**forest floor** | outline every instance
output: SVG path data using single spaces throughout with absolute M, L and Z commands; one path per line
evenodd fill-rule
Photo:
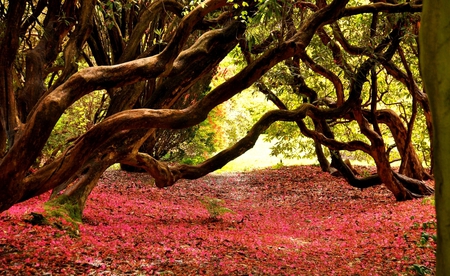
M 107 171 L 88 200 L 79 233 L 71 233 L 66 226 L 33 225 L 28 222 L 31 212 L 42 212 L 42 203 L 48 198 L 48 194 L 17 205 L 0 215 L 0 275 L 429 275 L 433 275 L 435 266 L 435 215 L 432 197 L 398 203 L 384 185 L 362 190 L 350 187 L 343 179 L 330 176 L 314 166 L 294 166 L 277 169 L 266 169 L 242 173 L 215 174 L 196 180 L 184 180 L 169 188 L 157 189 L 146 174 Z M 223 206 L 233 211 L 213 219 L 203 203 L 209 199 L 211 206 L 218 199 L 223 200 Z

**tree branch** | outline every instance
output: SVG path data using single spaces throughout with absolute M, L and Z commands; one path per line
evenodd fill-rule
M 168 75 L 172 68 L 174 61 L 179 54 L 193 27 L 209 12 L 228 4 L 226 0 L 210 0 L 195 9 L 183 18 L 176 32 L 166 48 L 158 55 L 112 66 L 100 66 L 92 68 L 86 68 L 75 74 L 40 101 L 34 112 L 30 115 L 26 126 L 18 139 L 0 163 L 0 183 L 5 183 L 6 190 L 19 185 L 23 185 L 19 192 L 6 194 L 14 194 L 13 198 L 1 198 L 0 210 L 8 208 L 24 195 L 29 187 L 22 181 L 28 169 L 43 147 L 52 129 L 65 109 L 82 96 L 95 90 L 121 86 L 134 83 L 145 79 Z M 348 1 L 334 0 L 331 4 L 320 10 L 303 23 L 296 35 L 288 41 L 269 51 L 229 80 L 218 87 L 196 104 L 185 110 L 131 110 L 115 114 L 95 126 L 79 139 L 79 144 L 86 140 L 91 142 L 90 146 L 84 149 L 77 146 L 70 147 L 64 155 L 63 163 L 71 160 L 71 165 L 81 163 L 91 154 L 91 150 L 106 141 L 117 132 L 130 129 L 155 128 L 183 128 L 197 124 L 204 120 L 210 110 L 249 86 L 276 64 L 305 49 L 317 29 L 322 25 L 337 19 Z
M 422 12 L 422 5 L 417 5 L 413 3 L 409 2 L 404 3 L 400 4 L 394 4 L 378 2 L 376 3 L 354 7 L 346 8 L 343 13 L 343 17 L 346 17 L 364 13 L 373 13 L 377 12 L 392 13 L 415 12 Z

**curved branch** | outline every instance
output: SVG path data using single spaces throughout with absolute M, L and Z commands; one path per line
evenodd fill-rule
M 182 50 L 182 49 L 190 35 L 191 31 L 194 29 L 195 25 L 202 21 L 205 16 L 209 13 L 217 9 L 230 4 L 227 0 L 208 0 L 200 5 L 192 11 L 182 19 L 179 26 L 172 37 L 167 46 L 160 54 L 163 59 L 167 61 L 170 67 L 177 56 Z
M 25 129 L 0 164 L 0 170 L 4 172 L 0 177 L 0 183 L 13 183 L 20 180 L 41 150 L 60 116 L 71 104 L 83 96 L 95 90 L 122 86 L 169 73 L 172 67 L 172 63 L 179 54 L 194 25 L 202 19 L 204 15 L 217 8 L 227 4 L 226 0 L 210 0 L 205 3 L 204 8 L 200 6 L 184 17 L 172 40 L 163 52 L 157 56 L 140 59 L 113 66 L 101 66 L 84 69 L 73 75 L 64 83 L 40 101 L 36 109 L 30 115 Z M 27 160 L 16 166 L 10 166 L 15 160 Z
M 346 17 L 364 13 L 373 13 L 377 12 L 392 13 L 415 12 L 422 12 L 422 5 L 417 5 L 413 3 L 409 2 L 400 4 L 394 4 L 378 2 L 376 3 L 354 7 L 346 8 L 343 14 L 343 17 Z
M 78 20 L 75 31 L 71 35 L 69 40 L 67 43 L 63 53 L 64 57 L 64 69 L 61 76 L 57 80 L 53 86 L 56 87 L 63 83 L 70 76 L 77 71 L 78 67 L 76 62 L 82 53 L 82 48 L 90 35 L 93 27 L 93 12 L 95 9 L 95 0 L 86 0 L 81 3 L 80 17 Z M 48 90 L 51 91 L 52 87 Z
M 65 21 L 60 19 L 63 15 L 60 13 L 64 13 L 70 18 L 74 18 L 76 9 L 75 0 L 70 0 L 63 3 L 59 1 L 50 1 L 48 5 L 48 11 L 44 20 L 44 34 L 40 39 L 36 46 L 27 53 L 26 58 L 26 63 L 25 84 L 22 90 L 20 89 L 17 97 L 20 113 L 20 118 L 22 122 L 26 122 L 28 116 L 35 107 L 35 106 L 46 91 L 44 82 L 46 67 L 56 59 L 59 51 L 64 39 L 75 23 L 74 20 Z
M 353 76 L 352 69 L 343 56 L 340 48 L 329 36 L 323 28 L 319 29 L 318 34 L 323 44 L 330 49 L 333 55 L 334 61 L 344 72 L 345 76 L 350 80 Z M 336 23 L 335 23 L 331 25 L 338 24 Z
M 371 152 L 370 145 L 367 144 L 361 141 L 356 140 L 348 142 L 341 142 L 331 138 L 326 137 L 325 135 L 319 132 L 312 130 L 308 129 L 306 125 L 303 121 L 298 122 L 302 134 L 319 142 L 323 145 L 331 149 L 338 150 L 342 150 L 353 151 L 360 150 L 366 153 L 370 154 Z
M 170 186 L 180 179 L 194 179 L 199 178 L 226 165 L 227 163 L 241 155 L 254 146 L 260 134 L 267 130 L 270 125 L 277 121 L 284 121 L 303 122 L 302 119 L 306 117 L 307 112 L 311 105 L 305 104 L 295 111 L 281 110 L 275 110 L 268 112 L 248 131 L 247 135 L 240 140 L 233 146 L 217 154 L 213 157 L 198 165 L 187 165 L 181 164 L 170 166 L 163 162 L 158 161 L 149 155 L 144 153 L 139 153 L 129 156 L 119 161 L 124 163 L 146 169 L 148 173 L 154 177 L 156 186 L 161 188 Z M 355 150 L 360 150 L 367 151 L 369 146 L 359 141 L 355 141 L 347 143 L 338 142 L 333 139 L 329 139 L 319 133 L 307 130 L 307 134 L 311 137 L 317 138 L 327 146 L 338 149 Z M 365 188 L 381 184 L 381 179 L 377 176 L 372 176 L 367 178 L 359 179 L 352 174 L 353 178 L 349 178 L 350 185 L 360 188 Z
M 175 60 L 173 68 L 171 72 L 152 94 L 148 100 L 142 106 L 149 108 L 170 108 L 177 101 L 180 96 L 192 86 L 192 84 L 206 72 L 210 72 L 236 45 L 239 39 L 245 31 L 245 27 L 241 22 L 235 21 L 221 29 L 217 29 L 209 31 L 204 34 L 188 49 L 180 53 L 179 57 Z
M 402 151 L 401 153 L 402 159 L 407 159 L 408 161 L 406 165 L 407 170 L 402 173 L 407 175 L 416 179 L 425 179 L 430 177 L 425 171 L 413 147 L 413 146 L 407 138 L 408 136 L 407 130 L 403 124 L 400 118 L 396 113 L 389 109 L 381 109 L 376 111 L 375 115 L 377 120 L 381 123 L 385 124 L 389 129 L 393 137 L 398 149 Z M 370 112 L 363 109 L 363 113 L 365 117 L 370 118 Z
M 241 139 L 231 147 L 220 152 L 211 158 L 198 165 L 186 165 L 182 164 L 170 166 L 156 160 L 147 155 L 141 154 L 136 156 L 137 163 L 143 165 L 145 164 L 144 168 L 155 178 L 155 182 L 158 187 L 165 187 L 173 185 L 178 179 L 194 179 L 199 178 L 226 165 L 230 161 L 238 157 L 253 147 L 261 133 L 265 132 L 275 121 L 298 121 L 305 117 L 309 106 L 306 104 L 294 111 L 282 110 L 273 110 L 266 113 L 248 132 L 246 136 Z
M 419 87 L 416 82 L 410 82 L 412 81 L 405 72 L 404 72 L 399 68 L 391 61 L 381 61 L 381 63 L 388 73 L 407 87 L 412 97 L 417 99 L 424 112 L 426 120 L 427 127 L 430 138 L 432 138 L 433 128 L 432 123 L 431 112 L 427 94 L 422 91 Z
M 29 117 L 27 125 L 16 142 L 0 163 L 0 183 L 4 183 L 5 192 L 0 198 L 0 210 L 5 210 L 19 200 L 29 189 L 23 178 L 48 138 L 53 127 L 65 109 L 82 96 L 94 90 L 121 86 L 143 80 L 169 74 L 176 59 L 195 24 L 211 11 L 228 4 L 226 0 L 210 0 L 190 12 L 182 21 L 168 45 L 159 55 L 112 66 L 102 66 L 84 69 L 74 75 L 39 102 L 38 107 Z M 297 52 L 303 51 L 310 42 L 316 30 L 323 24 L 337 19 L 348 1 L 334 0 L 331 4 L 320 10 L 303 23 L 296 35 L 288 41 L 269 51 L 225 83 L 221 85 L 205 97 L 197 104 L 185 110 L 132 110 L 115 114 L 93 128 L 80 138 L 80 142 L 86 140 L 94 141 L 91 147 L 104 143 L 112 135 L 121 130 L 159 127 L 164 128 L 182 128 L 197 124 L 204 120 L 211 109 L 249 86 L 276 64 L 292 56 Z M 75 146 L 67 149 L 63 162 L 71 161 L 73 165 L 83 163 L 80 159 L 89 157 L 91 146 L 85 149 Z
M 174 62 L 172 70 L 166 77 L 159 80 L 160 84 L 157 87 L 147 98 L 143 100 L 142 107 L 151 108 L 173 108 L 173 104 L 202 76 L 207 72 L 213 70 L 219 63 L 235 46 L 239 38 L 245 30 L 245 26 L 241 22 L 233 21 L 222 29 L 216 29 L 206 32 L 201 36 L 197 40 L 191 47 L 181 52 Z M 137 99 L 142 93 L 142 89 L 138 89 L 134 87 L 126 87 L 115 93 L 109 107 L 107 116 L 130 108 L 135 104 Z
M 91 148 L 96 148 L 108 143 L 108 137 L 115 137 L 115 132 L 126 131 L 130 129 L 141 129 L 154 127 L 167 128 L 177 128 L 188 127 L 199 123 L 205 118 L 208 112 L 197 109 L 173 110 L 151 110 L 139 109 L 120 113 L 109 117 L 82 136 L 56 160 L 25 179 L 24 184 L 37 195 L 57 186 L 66 178 L 78 170 L 90 156 Z M 267 113 L 255 124 L 245 137 L 229 149 L 223 151 L 198 166 L 179 165 L 171 167 L 169 172 L 167 165 L 143 153 L 137 154 L 131 153 L 117 161 L 136 166 L 145 168 L 156 180 L 158 187 L 172 186 L 179 178 L 197 178 L 205 175 L 210 172 L 220 168 L 231 160 L 236 158 L 252 147 L 261 133 L 264 132 L 274 121 L 296 121 L 306 116 L 306 112 L 310 105 L 305 105 L 295 111 L 275 110 Z M 198 115 L 204 113 L 203 117 Z
M 180 18 L 183 16 L 181 15 L 183 8 L 182 4 L 174 0 L 159 0 L 150 4 L 142 13 L 139 17 L 139 20 L 133 29 L 126 47 L 123 52 L 118 62 L 121 63 L 132 60 L 135 56 L 138 48 L 142 42 L 142 37 L 147 29 L 150 22 L 154 19 L 155 15 L 158 15 L 163 12 L 171 12 L 175 14 Z
M 312 58 L 305 52 L 304 52 L 299 55 L 299 56 L 302 60 L 310 69 L 326 78 L 327 79 L 332 83 L 335 88 L 337 100 L 337 105 L 341 107 L 344 101 L 344 88 L 342 83 L 339 77 L 330 70 L 314 62 Z
M 24 21 L 20 27 L 20 36 L 21 36 L 26 33 L 27 29 L 34 23 L 37 21 L 38 17 L 47 6 L 47 0 L 39 0 L 37 4 L 33 7 L 33 11 L 31 15 L 25 20 Z
M 434 189 L 424 184 L 424 182 L 416 179 L 410 178 L 406 176 L 399 173 L 393 172 L 395 178 L 407 189 L 414 194 L 415 197 L 422 197 L 427 195 L 431 195 L 434 193 Z
M 369 49 L 365 47 L 359 47 L 351 45 L 348 41 L 344 36 L 337 22 L 336 22 L 332 24 L 331 25 L 333 32 L 333 34 L 337 41 L 340 43 L 344 50 L 350 54 L 355 55 L 359 55 L 366 54 L 370 53 L 370 49 Z
M 375 174 L 367 177 L 361 178 L 356 177 L 352 169 L 347 166 L 340 156 L 335 156 L 335 160 L 334 164 L 333 164 L 351 186 L 354 187 L 362 189 L 371 187 L 382 184 L 382 181 L 378 174 Z M 332 151 L 331 150 L 331 154 L 336 154 L 336 152 Z

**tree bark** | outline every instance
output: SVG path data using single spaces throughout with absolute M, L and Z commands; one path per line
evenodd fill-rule
M 19 130 L 20 124 L 13 82 L 13 63 L 20 45 L 20 41 L 19 34 L 21 30 L 20 27 L 21 20 L 26 8 L 26 1 L 22 0 L 19 0 L 9 4 L 9 5 L 4 25 L 0 26 L 0 31 L 3 37 L 0 44 L 0 52 L 2 53 L 0 56 L 0 121 L 0 156 L 4 155 L 7 148 L 11 147 L 15 140 L 16 135 Z
M 448 275 L 450 268 L 450 172 L 450 144 L 449 140 L 450 134 L 450 107 L 449 103 L 450 95 L 450 6 L 450 2 L 445 0 L 429 0 L 424 2 L 421 30 L 420 31 L 420 47 L 421 51 L 420 55 L 421 69 L 427 93 L 429 97 L 432 113 L 433 125 L 433 140 L 434 170 L 436 190 L 435 198 L 436 202 L 437 230 L 436 275 L 441 276 Z
M 244 30 L 243 25 L 237 22 L 222 29 L 214 30 L 199 38 L 198 42 L 186 50 L 181 53 L 179 58 L 174 62 L 174 66 L 171 73 L 167 78 L 156 90 L 156 102 L 149 100 L 146 105 L 155 108 L 171 108 L 186 91 L 201 78 L 209 74 L 212 69 L 235 47 L 238 39 Z M 83 172 L 83 177 L 79 178 L 78 182 L 68 190 L 63 193 L 70 198 L 79 205 L 79 209 L 83 210 L 88 196 L 95 186 L 99 176 L 112 164 L 121 158 L 115 157 L 113 162 L 111 159 L 101 160 L 98 158 L 90 159 L 79 171 Z M 128 132 L 126 135 L 119 136 L 114 143 L 119 150 L 111 151 L 111 147 L 97 149 L 97 155 L 104 155 L 108 152 L 115 156 L 119 155 L 121 156 L 126 155 L 132 148 L 145 143 L 141 140 L 144 133 L 140 130 Z M 136 85 L 131 85 L 132 89 L 127 89 L 130 93 L 115 94 L 113 100 L 121 106 L 118 110 L 116 105 L 113 106 L 114 111 L 108 110 L 113 114 L 123 110 L 130 109 L 135 103 L 138 97 L 142 92 L 143 88 Z M 125 107 L 123 103 L 129 103 Z M 68 185 L 68 182 L 61 185 Z M 94 167 L 99 170 L 93 170 Z M 142 141 L 138 145 L 138 141 Z M 126 148 L 124 144 L 128 145 Z
M 410 139 L 408 144 L 407 131 L 400 118 L 396 113 L 391 110 L 387 109 L 383 109 L 381 110 L 377 110 L 376 115 L 377 120 L 381 123 L 387 125 L 392 134 L 393 137 L 402 159 L 402 160 L 406 160 L 404 169 L 405 170 L 401 173 L 409 177 L 420 180 L 430 179 L 431 177 L 426 171 L 426 169 L 424 168 L 420 159 L 417 155 L 411 140 Z
M 237 39 L 244 29 L 236 23 L 227 28 L 210 31 L 201 37 L 191 48 L 181 53 L 180 57 L 174 61 L 168 81 L 164 83 L 163 89 L 156 90 L 154 100 L 150 99 L 149 103 L 158 106 L 168 107 L 172 106 L 175 102 L 194 82 L 207 73 L 236 45 Z M 142 166 L 148 170 L 155 177 L 157 185 L 162 187 L 172 185 L 184 174 L 176 173 L 177 177 L 172 177 L 173 174 L 167 166 L 162 163 L 142 154 L 135 155 L 135 159 L 132 158 L 124 161 L 131 165 Z M 72 188 L 70 192 L 71 196 L 80 197 L 77 199 L 82 210 L 84 206 L 87 196 L 95 185 L 90 181 L 84 181 L 77 185 L 81 192 L 73 192 L 77 189 Z M 220 97 L 214 97 L 207 110 L 224 101 L 234 94 L 230 94 L 227 98 Z M 232 90 L 228 90 L 227 93 L 233 92 L 234 93 L 243 89 L 240 85 L 247 85 L 252 83 L 251 79 L 235 85 Z M 217 161 L 205 163 L 212 165 L 205 166 L 210 169 L 203 169 L 198 173 L 193 173 L 199 177 L 206 171 L 211 172 L 210 168 L 217 168 Z M 292 50 L 282 54 L 277 50 L 273 52 L 275 59 L 283 60 L 290 54 Z M 311 29 L 308 30 L 309 35 L 300 39 L 310 40 L 313 33 L 311 30 L 318 27 L 313 20 Z M 197 62 L 198 59 L 204 57 L 203 52 L 209 53 L 206 58 L 211 58 L 216 61 L 207 60 L 207 62 Z M 198 116 L 190 116 L 191 118 L 186 120 L 185 126 L 193 125 L 188 121 L 198 121 Z M 269 68 L 275 64 L 273 57 L 265 67 Z M 223 159 L 218 163 L 222 164 L 219 168 L 232 159 Z M 193 67 L 192 64 L 206 64 L 208 67 Z M 322 11 L 331 13 L 332 9 L 328 7 Z M 204 98 L 207 105 L 209 98 L 213 93 Z M 263 57 L 257 61 L 261 63 L 267 58 Z M 258 74 L 263 74 L 264 71 L 256 70 Z M 254 68 L 254 64 L 250 64 L 249 68 Z M 187 65 L 192 69 L 186 70 Z M 86 179 L 93 179 L 95 182 L 95 177 L 89 178 Z M 285 46 L 291 47 L 287 42 Z M 238 155 L 232 155 L 235 159 Z M 231 41 L 225 44 L 224 41 Z M 197 70 L 203 73 L 196 73 Z M 242 155 L 242 151 L 238 151 Z
M 22 122 L 26 122 L 28 115 L 45 92 L 46 88 L 44 83 L 45 79 L 46 71 L 49 65 L 56 59 L 63 40 L 69 31 L 73 26 L 75 22 L 75 0 L 66 1 L 62 4 L 57 0 L 51 0 L 48 4 L 48 11 L 44 21 L 44 30 L 45 34 L 34 48 L 29 50 L 26 59 L 26 76 L 24 89 L 20 89 L 17 97 L 20 114 L 20 118 Z M 66 64 L 66 68 L 75 61 L 71 61 Z M 71 39 L 69 45 L 70 46 L 73 39 Z
M 401 192 L 415 191 L 417 185 L 403 184 L 402 176 L 396 176 L 391 170 L 382 150 L 383 144 L 377 136 L 371 137 L 371 145 L 359 141 L 339 142 L 321 133 L 307 130 L 302 119 L 307 115 L 313 119 L 332 120 L 340 119 L 360 110 L 359 104 L 361 93 L 367 74 L 380 59 L 390 60 L 396 47 L 383 52 L 398 35 L 398 28 L 369 54 L 369 58 L 350 79 L 350 94 L 345 100 L 344 86 L 338 76 L 331 71 L 312 63 L 306 54 L 306 49 L 319 29 L 343 16 L 359 13 L 381 11 L 417 11 L 419 7 L 403 4 L 396 5 L 379 3 L 346 9 L 347 0 L 334 0 L 328 5 L 323 1 L 318 2 L 318 6 L 308 3 L 308 11 L 298 26 L 290 26 L 288 37 L 277 36 L 277 40 L 267 40 L 270 46 L 257 56 L 250 59 L 246 67 L 195 103 L 184 109 L 169 109 L 180 96 L 207 71 L 212 69 L 211 65 L 228 53 L 243 30 L 238 23 L 229 24 L 235 20 L 232 13 L 223 10 L 235 11 L 227 0 L 209 0 L 191 11 L 170 27 L 170 33 L 162 43 L 153 43 L 148 47 L 140 45 L 148 25 L 141 22 L 129 45 L 122 45 L 125 34 L 131 32 L 120 22 L 109 33 L 120 46 L 115 50 L 103 44 L 108 35 L 100 36 L 98 31 L 101 26 L 91 26 L 89 16 L 77 18 L 83 23 L 75 28 L 64 27 L 56 20 L 55 27 L 63 38 L 63 46 L 67 46 L 64 69 L 52 68 L 53 72 L 63 69 L 61 81 L 57 80 L 36 102 L 30 98 L 30 104 L 23 113 L 28 113 L 23 126 L 18 123 L 14 128 L 7 124 L 3 113 L 1 125 L 0 142 L 4 140 L 6 131 L 14 130 L 18 133 L 11 143 L 0 163 L 0 211 L 6 210 L 15 203 L 43 193 L 62 184 L 67 184 L 66 195 L 76 200 L 82 209 L 90 192 L 95 185 L 101 172 L 114 162 L 122 162 L 141 166 L 154 176 L 159 187 L 171 186 L 179 178 L 198 178 L 220 167 L 252 147 L 258 135 L 276 120 L 295 121 L 303 131 L 322 144 L 334 149 L 361 150 L 372 155 L 377 161 L 380 175 L 397 197 L 402 200 Z M 178 129 L 196 125 L 203 121 L 212 109 L 253 84 L 278 63 L 294 57 L 296 62 L 301 59 L 322 75 L 328 75 L 337 91 L 336 104 L 323 107 L 305 103 L 294 111 L 280 110 L 269 112 L 249 131 L 248 135 L 232 147 L 197 166 L 169 165 L 138 151 L 143 138 L 154 129 Z M 66 148 L 63 154 L 51 163 L 30 174 L 28 170 L 45 145 L 53 128 L 65 110 L 77 100 L 93 91 L 106 89 L 120 104 L 114 104 L 108 118 L 98 123 Z M 106 66 L 94 66 L 94 62 L 87 62 L 91 67 L 78 71 L 70 57 L 87 56 L 78 54 L 87 40 L 98 64 Z M 152 86 L 153 97 L 146 98 L 144 108 L 123 110 L 135 106 L 137 96 L 144 90 L 138 86 L 145 82 Z M 54 50 L 40 47 L 33 57 L 30 53 L 30 63 L 35 56 L 50 61 L 54 60 Z M 154 1 L 150 6 L 170 7 L 174 13 L 179 12 L 179 3 L 168 0 Z M 43 75 L 34 79 L 30 77 L 27 89 L 38 89 L 36 95 L 40 94 Z M 208 31 L 198 40 L 197 30 L 203 30 L 211 24 L 234 27 Z M 359 114 L 358 120 L 368 135 L 372 135 L 363 115 Z M 217 20 L 206 20 L 205 16 L 216 11 L 222 13 Z M 9 5 L 8 14 L 19 3 L 24 5 L 30 1 L 15 1 Z M 54 5 L 58 0 L 38 1 L 37 5 Z M 9 88 L 4 90 L 13 95 L 12 78 L 8 75 Z M 330 44 L 330 49 L 337 57 L 339 49 Z M 299 80 L 299 89 L 306 88 L 304 80 Z M 324 43 L 331 39 L 321 32 Z M 49 21 L 56 14 L 48 10 Z M 74 1 L 65 1 L 65 5 L 73 6 Z M 2 92 L 1 97 L 6 99 L 9 95 Z M 71 31 L 71 37 L 67 39 L 67 30 Z M 4 67 L 3 73 L 14 67 Z M 31 80 L 40 85 L 30 86 Z M 108 49 L 109 55 L 99 53 Z M 10 61 L 17 58 L 14 51 Z M 76 5 L 76 9 L 89 7 Z M 160 51 L 150 51 L 161 46 Z M 92 29 L 91 38 L 86 38 Z M 374 152 L 380 150 L 379 156 Z M 152 107 L 164 109 L 148 109 Z

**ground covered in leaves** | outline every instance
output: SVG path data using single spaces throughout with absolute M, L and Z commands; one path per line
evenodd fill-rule
M 435 222 L 434 207 L 430 198 L 398 203 L 383 186 L 362 190 L 351 187 L 342 180 L 321 172 L 318 167 L 300 166 L 240 173 L 207 176 L 199 180 L 181 181 L 175 186 L 165 189 L 157 189 L 145 174 L 108 171 L 89 199 L 78 235 L 70 234 L 65 228 L 45 225 L 33 225 L 28 222 L 30 213 L 39 211 L 48 195 L 17 205 L 0 215 L 0 275 L 298 275 L 413 275 L 434 274 L 435 260 Z M 234 211 L 219 215 L 222 207 Z

